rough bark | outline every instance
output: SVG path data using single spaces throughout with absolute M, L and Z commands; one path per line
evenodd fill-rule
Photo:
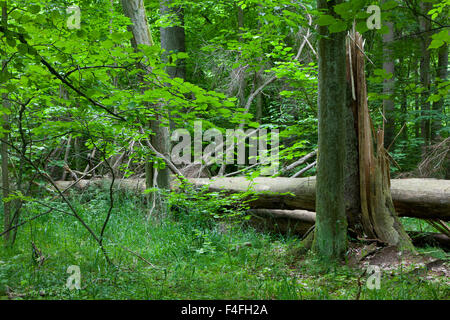
M 357 101 L 355 84 L 350 73 L 356 65 L 351 57 L 352 53 L 348 50 L 347 55 L 346 67 L 347 79 L 347 101 L 345 113 L 346 137 L 345 153 L 346 157 L 345 162 L 345 168 L 344 172 L 345 176 L 345 191 L 344 196 L 345 200 L 346 212 L 348 223 L 348 228 L 358 236 L 362 237 L 364 233 L 362 226 L 359 175 L 358 122 Z M 350 45 L 349 38 L 346 45 Z
M 318 56 L 319 75 L 318 94 L 318 159 L 317 166 L 318 170 L 316 192 L 316 222 L 313 247 L 323 258 L 340 259 L 345 254 L 347 246 L 347 221 L 345 209 L 344 194 L 345 132 L 346 131 L 344 117 L 346 106 L 346 96 L 347 92 L 345 67 L 346 59 L 346 50 L 345 46 L 346 32 L 341 32 L 330 35 L 327 27 L 319 27 Z M 318 0 L 318 9 L 324 9 L 329 14 L 335 15 L 333 7 L 343 1 L 334 1 Z
M 144 0 L 121 0 L 123 10 L 125 15 L 131 20 L 132 24 L 128 26 L 129 31 L 133 32 L 133 38 L 131 39 L 133 47 L 137 48 L 137 46 L 142 44 L 152 46 L 154 44 L 147 20 L 144 4 Z
M 373 127 L 369 113 L 365 73 L 364 41 L 359 33 L 354 32 L 349 43 L 349 53 L 351 61 L 350 80 L 352 84 L 354 100 L 356 101 L 357 111 L 358 139 L 359 177 L 361 208 L 361 220 L 365 235 L 372 239 L 376 238 L 390 245 L 397 246 L 401 249 L 413 250 L 412 243 L 402 226 L 393 205 L 390 187 L 390 173 L 388 157 L 384 145 L 384 130 L 379 129 L 373 138 Z

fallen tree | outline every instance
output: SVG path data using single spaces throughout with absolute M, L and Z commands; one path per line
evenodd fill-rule
M 248 211 L 253 217 L 249 222 L 258 229 L 298 235 L 303 236 L 315 225 L 316 214 L 314 212 L 303 210 L 291 210 L 269 209 L 252 209 Z M 450 251 L 450 238 L 444 234 L 438 233 L 411 231 L 406 231 L 411 238 L 414 245 L 419 247 L 434 246 L 442 247 L 445 251 Z
M 249 203 L 252 209 L 282 209 L 315 211 L 315 177 L 301 178 L 257 178 L 253 180 L 248 180 L 244 177 L 235 177 L 231 178 L 222 178 L 210 179 L 202 178 L 188 180 L 197 187 L 206 187 L 211 191 L 225 191 L 231 193 L 244 192 L 251 190 L 258 194 L 257 199 Z M 426 179 L 391 179 L 391 192 L 395 208 L 400 216 L 427 219 L 440 219 L 446 221 L 450 221 L 450 180 Z M 108 185 L 109 179 L 95 179 L 91 180 L 81 180 L 72 186 L 73 181 L 57 181 L 56 185 L 63 191 L 70 187 L 84 189 L 90 185 Z M 145 184 L 144 179 L 119 179 L 114 182 L 117 187 L 130 190 L 141 191 L 145 190 Z
M 315 211 L 315 177 L 301 178 L 257 178 L 251 181 L 243 177 L 236 177 L 234 178 L 217 178 L 213 180 L 207 179 L 189 179 L 195 186 L 200 187 L 208 185 L 209 191 L 216 191 L 225 190 L 232 193 L 252 190 L 258 193 L 258 198 L 249 204 L 252 208 L 281 209 L 298 209 Z M 413 217 L 425 219 L 440 219 L 446 221 L 450 220 L 450 180 L 426 179 L 391 179 L 391 193 L 395 208 L 400 216 Z
M 291 210 L 269 209 L 252 209 L 248 212 L 254 217 L 249 221 L 252 225 L 260 229 L 262 228 L 271 231 L 294 234 L 304 236 L 315 224 L 316 216 L 315 212 L 303 210 Z M 445 251 L 450 251 L 450 237 L 444 234 L 428 232 L 406 231 L 411 238 L 414 245 L 419 247 L 434 246 L 442 247 Z

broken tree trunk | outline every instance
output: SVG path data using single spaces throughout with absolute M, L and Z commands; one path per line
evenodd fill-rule
M 366 236 L 371 239 L 378 239 L 390 245 L 396 246 L 401 249 L 414 250 L 411 240 L 405 231 L 400 221 L 392 200 L 390 185 L 390 172 L 388 154 L 384 147 L 384 128 L 378 129 L 376 134 L 369 113 L 366 84 L 365 71 L 364 41 L 358 32 L 354 31 L 349 37 L 347 73 L 347 80 L 351 83 L 353 103 L 357 114 L 355 118 L 358 135 L 359 176 L 361 213 L 362 226 Z

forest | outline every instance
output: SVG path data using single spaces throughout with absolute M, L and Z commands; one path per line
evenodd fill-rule
M 0 197 L 0 300 L 448 300 L 450 296 L 450 115 L 448 61 L 450 35 L 448 0 L 81 0 L 0 0 L 0 98 Z M 198 312 L 189 305 L 182 312 Z

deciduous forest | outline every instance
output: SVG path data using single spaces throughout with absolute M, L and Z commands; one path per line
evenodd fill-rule
M 0 47 L 0 156 L 1 160 L 0 295 L 1 300 L 89 300 L 96 299 L 181 300 L 377 300 L 408 299 L 447 300 L 450 296 L 450 118 L 448 63 L 450 37 L 449 0 L 158 0 L 1 0 Z

